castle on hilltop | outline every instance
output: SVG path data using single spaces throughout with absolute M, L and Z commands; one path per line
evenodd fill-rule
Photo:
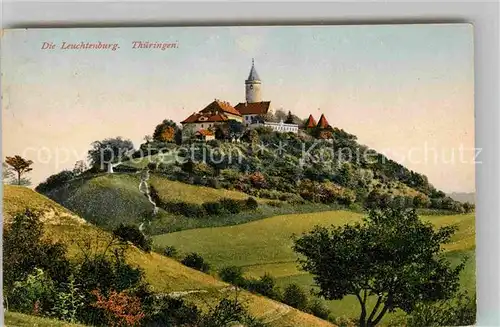
M 231 121 L 241 123 L 245 128 L 268 127 L 277 132 L 286 133 L 293 133 L 297 134 L 299 131 L 299 124 L 281 121 L 277 122 L 268 121 L 266 118 L 272 111 L 271 101 L 262 101 L 262 81 L 259 76 L 256 69 L 254 60 L 252 58 L 252 65 L 248 77 L 245 81 L 245 102 L 241 102 L 233 107 L 229 102 L 216 99 L 201 110 L 193 113 L 181 122 L 183 126 L 183 131 L 188 131 L 193 134 L 197 139 L 208 141 L 216 138 L 215 131 L 218 127 L 224 127 L 231 123 Z M 311 114 L 307 121 L 303 126 L 305 130 L 318 127 L 327 128 L 331 127 L 330 126 L 323 114 L 317 124 Z M 188 138 L 187 132 L 182 135 Z

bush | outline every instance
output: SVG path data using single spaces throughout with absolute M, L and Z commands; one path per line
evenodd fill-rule
M 208 144 L 209 146 L 217 148 L 220 147 L 220 141 L 218 140 L 211 140 L 207 142 L 207 146 Z
M 143 326 L 151 327 L 170 326 L 195 326 L 201 317 L 201 311 L 193 304 L 187 303 L 182 299 L 178 298 L 174 298 L 167 296 L 163 297 L 159 297 L 155 295 L 150 295 L 144 300 L 143 309 L 146 315 L 141 322 Z
M 206 215 L 206 213 L 202 205 L 197 204 L 193 203 L 181 202 L 167 202 L 162 205 L 163 209 L 169 212 L 176 214 L 182 215 L 188 217 L 202 217 Z
M 81 292 L 79 285 L 76 284 L 73 276 L 71 276 L 69 283 L 64 283 L 62 288 L 56 293 L 54 306 L 52 311 L 52 315 L 56 317 L 60 320 L 67 321 L 71 323 L 75 323 L 78 322 L 77 317 L 78 312 L 84 305 L 84 296 Z
M 315 316 L 325 320 L 327 320 L 329 315 L 330 315 L 330 311 L 321 301 L 316 298 L 313 298 L 310 302 L 308 306 L 308 310 L 306 310 Z
M 241 267 L 233 266 L 228 266 L 223 268 L 219 271 L 219 275 L 222 280 L 226 282 L 237 286 L 244 287 L 245 287 L 246 283 L 246 281 L 244 277 L 243 276 L 243 271 Z
M 120 226 L 116 228 L 113 232 L 114 235 L 118 237 L 123 241 L 126 242 L 128 241 L 135 245 L 139 248 L 143 250 L 148 253 L 151 251 L 151 243 L 152 243 L 151 239 L 147 239 L 145 235 L 134 225 L 128 225 L 120 224 Z
M 42 269 L 37 268 L 24 279 L 14 283 L 10 298 L 9 310 L 17 311 L 28 314 L 40 315 L 41 314 L 47 314 L 50 307 L 50 300 L 53 299 L 55 292 L 53 281 L 47 276 Z
M 471 297 L 466 293 L 459 293 L 455 298 L 447 301 L 440 301 L 432 303 L 423 303 L 418 305 L 408 318 L 407 322 L 409 327 L 415 327 L 426 326 L 430 327 L 447 326 L 463 326 L 474 325 L 476 320 L 476 296 Z
M 258 207 L 258 203 L 253 197 L 249 197 L 246 201 L 245 206 L 248 210 L 256 210 Z
M 176 247 L 174 246 L 166 246 L 164 249 L 163 254 L 168 257 L 174 258 L 178 257 L 179 253 Z
M 218 215 L 222 213 L 224 208 L 223 209 L 223 205 L 219 202 L 204 202 L 202 206 L 208 215 Z
M 281 298 L 279 290 L 277 286 L 274 278 L 268 274 L 265 274 L 259 278 L 261 279 L 253 280 L 247 280 L 247 290 L 256 293 L 266 296 L 272 299 L 279 300 Z
M 78 313 L 78 320 L 86 324 L 95 326 L 103 325 L 107 325 L 108 321 L 102 309 L 94 307 L 95 297 L 90 293 L 95 290 L 99 290 L 101 294 L 108 296 L 112 291 L 119 293 L 126 290 L 137 289 L 142 285 L 144 274 L 140 268 L 135 268 L 126 263 L 123 249 L 115 249 L 112 256 L 102 253 L 96 255 L 88 253 L 85 254 L 84 261 L 79 264 L 75 270 L 75 281 L 80 286 L 85 297 L 84 302 L 84 306 Z
M 184 265 L 197 270 L 204 272 L 208 272 L 210 269 L 210 264 L 206 263 L 202 256 L 194 252 L 189 254 L 180 262 Z
M 302 311 L 306 311 L 308 307 L 308 297 L 306 291 L 297 284 L 292 283 L 288 285 L 284 290 L 283 295 L 283 303 L 287 304 Z
M 93 306 L 102 310 L 104 314 L 105 319 L 108 326 L 116 327 L 123 326 L 131 326 L 138 325 L 144 316 L 142 311 L 140 299 L 138 297 L 128 294 L 128 292 L 123 291 L 119 293 L 113 290 L 108 296 L 103 295 L 98 289 L 92 291 L 92 293 L 96 298 L 95 302 L 92 303 Z
M 224 198 L 220 200 L 220 203 L 224 210 L 229 213 L 232 214 L 236 214 L 240 212 L 242 207 L 238 201 L 233 199 L 228 198 Z
M 235 300 L 224 298 L 213 308 L 212 308 L 200 319 L 199 326 L 208 327 L 234 326 L 241 325 L 249 327 L 264 327 L 266 325 L 251 316 L 248 313 L 245 307 L 236 299 Z

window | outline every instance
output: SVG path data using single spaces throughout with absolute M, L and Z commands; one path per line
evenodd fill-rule
M 203 126 L 205 125 L 201 124 L 201 128 L 205 127 Z

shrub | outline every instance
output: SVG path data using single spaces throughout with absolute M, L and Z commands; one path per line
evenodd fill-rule
M 308 310 L 306 310 L 315 316 L 325 320 L 327 320 L 330 313 L 329 309 L 319 300 L 317 298 L 313 298 L 310 302 L 308 306 Z
M 220 189 L 221 187 L 220 183 L 218 179 L 214 177 L 211 177 L 207 179 L 207 186 L 217 189 Z
M 85 296 L 84 301 L 85 305 L 78 313 L 78 320 L 89 325 L 107 325 L 107 319 L 102 309 L 98 308 L 93 305 L 95 297 L 90 293 L 97 289 L 104 295 L 108 295 L 113 291 L 120 293 L 125 290 L 138 289 L 142 284 L 144 273 L 140 268 L 135 268 L 126 263 L 123 249 L 115 249 L 113 255 L 108 255 L 105 253 L 96 254 L 90 253 L 84 253 L 84 260 L 75 268 L 75 280 L 77 284 L 81 285 L 82 292 Z
M 228 212 L 228 213 L 235 214 L 239 213 L 241 211 L 241 207 L 240 203 L 236 200 L 228 198 L 224 198 L 220 200 L 220 203 L 224 210 Z
M 476 296 L 471 297 L 466 293 L 459 293 L 454 299 L 445 301 L 439 301 L 431 303 L 420 303 L 407 319 L 408 327 L 427 326 L 431 327 L 446 326 L 466 326 L 475 324 L 476 316 Z
M 160 326 L 196 326 L 201 316 L 201 312 L 194 304 L 186 303 L 183 299 L 168 297 L 170 296 L 159 297 L 155 295 L 149 295 L 144 302 L 143 309 L 146 315 L 141 322 L 143 326 L 153 327 Z
M 208 144 L 209 146 L 217 148 L 220 147 L 220 141 L 218 140 L 211 140 L 207 142 L 207 146 Z
M 279 201 L 270 201 L 266 203 L 268 204 L 268 205 L 272 207 L 276 207 L 278 208 L 283 206 L 283 203 Z
M 253 197 L 249 197 L 246 201 L 245 206 L 248 210 L 256 210 L 258 207 L 258 203 Z
M 189 254 L 180 262 L 184 265 L 197 270 L 204 272 L 208 272 L 210 269 L 210 265 L 206 262 L 202 256 L 194 252 Z
M 249 179 L 253 187 L 258 188 L 266 188 L 267 186 L 266 178 L 265 177 L 262 173 L 258 172 L 256 172 L 248 176 Z
M 181 202 L 168 202 L 163 204 L 163 209 L 175 214 L 179 214 L 188 217 L 203 217 L 206 213 L 202 205 L 197 204 L 193 203 Z
M 279 290 L 277 286 L 274 278 L 270 275 L 266 273 L 257 280 L 247 280 L 247 289 L 252 292 L 258 293 L 262 295 L 266 296 L 272 299 L 278 300 L 281 298 Z
M 213 308 L 210 309 L 200 320 L 199 326 L 208 327 L 233 326 L 241 325 L 249 327 L 264 327 L 266 325 L 251 316 L 243 305 L 236 299 L 230 299 L 224 298 Z
M 96 301 L 91 305 L 104 311 L 104 315 L 108 326 L 116 327 L 121 326 L 131 326 L 138 325 L 144 315 L 141 308 L 141 303 L 139 298 L 131 295 L 124 291 L 119 293 L 115 291 L 111 291 L 108 297 L 102 295 L 100 291 L 97 289 L 91 292 L 96 297 Z
M 246 281 L 244 277 L 243 276 L 243 271 L 241 267 L 233 266 L 228 266 L 223 268 L 219 271 L 219 275 L 222 280 L 226 282 L 237 286 L 244 287 L 246 283 Z
M 306 311 L 308 307 L 308 298 L 307 294 L 304 289 L 297 284 L 293 283 L 286 286 L 283 293 L 283 303 L 287 304 L 302 311 Z
M 175 246 L 166 246 L 164 249 L 163 254 L 168 257 L 175 258 L 180 254 Z
M 218 215 L 222 213 L 224 208 L 223 209 L 223 205 L 219 202 L 204 202 L 202 206 L 208 215 Z
M 151 250 L 151 243 L 152 243 L 151 239 L 147 239 L 145 235 L 134 225 L 128 225 L 120 224 L 120 226 L 116 228 L 113 232 L 114 235 L 118 237 L 125 242 L 129 241 L 135 245 L 139 248 L 149 253 Z
M 82 295 L 79 285 L 76 284 L 73 276 L 71 276 L 70 281 L 64 284 L 62 288 L 56 293 L 54 306 L 52 310 L 52 315 L 56 317 L 60 320 L 67 321 L 73 323 L 78 322 L 77 317 L 78 312 L 84 305 L 84 295 Z
M 149 162 L 147 165 L 147 168 L 151 171 L 156 171 L 157 167 L 157 164 L 153 162 Z
M 37 315 L 41 314 L 45 314 L 50 307 L 49 306 L 50 300 L 54 297 L 55 291 L 53 282 L 42 269 L 36 268 L 24 279 L 14 283 L 10 298 L 9 309 L 24 313 Z

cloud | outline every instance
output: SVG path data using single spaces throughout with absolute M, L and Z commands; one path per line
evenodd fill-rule
M 256 27 L 241 27 L 243 28 L 233 29 L 230 30 L 238 49 L 244 52 L 248 52 L 254 55 L 260 52 L 264 45 L 267 33 L 264 29 Z

